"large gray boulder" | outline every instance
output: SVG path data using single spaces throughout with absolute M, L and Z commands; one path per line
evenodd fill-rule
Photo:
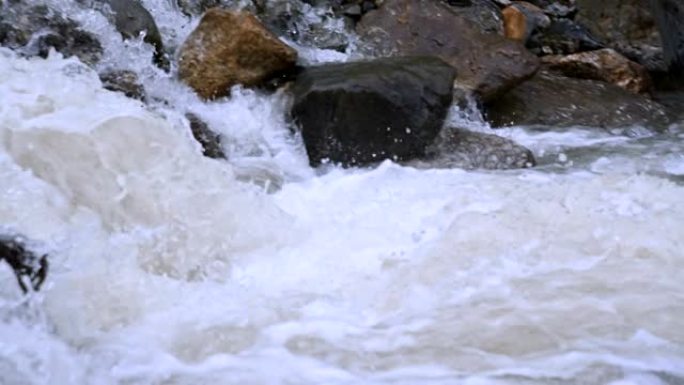
M 473 91 L 476 96 L 485 101 L 494 99 L 530 77 L 537 71 L 539 64 L 537 57 L 526 50 L 522 44 L 492 33 L 483 33 L 478 26 L 458 12 L 455 8 L 439 1 L 429 0 L 385 0 L 379 8 L 366 14 L 356 27 L 364 47 L 370 54 L 378 56 L 427 55 L 438 56 L 454 67 L 458 74 L 458 82 L 465 88 Z
M 544 72 L 540 72 L 532 79 L 522 84 L 501 98 L 485 106 L 487 119 L 495 127 L 514 125 L 532 125 L 562 127 L 578 126 L 597 127 L 609 129 L 642 126 L 656 130 L 664 129 L 669 122 L 668 117 L 662 106 L 645 96 L 634 94 L 614 85 L 595 80 L 568 78 Z
M 293 88 L 294 102 L 291 112 L 294 120 L 301 130 L 311 165 L 316 166 L 327 161 L 349 165 L 363 165 L 387 159 L 406 160 L 422 156 L 427 148 L 438 135 L 452 99 L 452 85 L 455 74 L 453 68 L 436 57 L 405 57 L 380 59 L 368 62 L 331 64 L 308 68 L 300 74 Z

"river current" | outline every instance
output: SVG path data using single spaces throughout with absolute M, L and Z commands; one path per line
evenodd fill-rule
M 232 97 L 209 103 L 201 102 L 188 88 L 151 65 L 152 49 L 138 40 L 124 42 L 100 14 L 64 0 L 50 2 L 100 37 L 106 52 L 101 66 L 136 70 L 148 91 L 150 106 L 103 89 L 96 72 L 73 58 L 26 59 L 0 48 L 0 227 L 32 239 L 34 248 L 50 255 L 51 270 L 44 289 L 27 297 L 21 296 L 9 267 L 0 263 L 0 385 L 448 384 L 679 385 L 684 383 L 684 127 L 675 123 L 666 134 L 651 137 L 638 128 L 627 137 L 591 127 L 568 129 L 517 127 L 495 131 L 531 148 L 541 163 L 537 168 L 517 171 L 479 171 L 419 169 L 388 162 L 369 168 L 309 168 L 302 142 L 290 134 L 286 115 L 288 100 L 286 93 L 267 94 L 235 88 Z M 179 45 L 199 20 L 186 18 L 165 0 L 145 0 L 169 45 Z M 223 135 L 228 161 L 204 158 L 183 115 L 190 110 Z M 300 53 L 308 63 L 347 60 L 355 55 L 302 48 Z M 450 119 L 473 130 L 492 131 L 473 114 L 453 109 Z

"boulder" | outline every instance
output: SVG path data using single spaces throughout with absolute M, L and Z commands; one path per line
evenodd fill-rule
M 103 51 L 101 44 L 94 35 L 81 29 L 76 22 L 63 16 L 44 5 L 28 6 L 23 3 L 7 3 L 0 14 L 0 45 L 8 47 L 24 55 L 46 57 L 52 48 L 66 57 L 76 56 L 84 63 L 92 66 L 100 61 Z
M 323 65 L 304 69 L 293 86 L 294 102 L 291 113 L 294 120 L 301 130 L 311 166 L 317 166 L 327 161 L 346 165 L 363 165 L 387 159 L 406 160 L 422 156 L 427 148 L 438 135 L 452 99 L 452 85 L 455 74 L 454 69 L 437 57 L 400 57 L 380 59 L 374 61 Z
M 161 68 L 168 71 L 169 67 L 169 61 L 164 52 L 164 48 L 161 35 L 154 19 L 148 10 L 143 6 L 139 0 L 94 0 L 100 8 L 107 11 L 106 13 L 112 20 L 120 34 L 126 39 L 138 38 L 142 34 L 144 34 L 144 41 L 154 47 L 155 51 L 154 58 L 154 62 Z M 103 9 L 102 5 L 106 5 Z
M 665 69 L 665 63 L 657 52 L 662 52 L 662 48 L 652 11 L 647 0 L 576 0 L 578 9 L 576 21 L 585 26 L 607 47 L 613 48 L 630 59 L 644 65 L 650 70 L 660 71 Z
M 428 150 L 428 154 L 425 159 L 408 164 L 419 168 L 451 168 L 474 169 L 486 169 L 495 170 L 527 168 L 536 166 L 536 161 L 531 151 L 509 139 L 495 135 L 455 128 L 445 128 L 440 135 L 439 139 Z
M 662 107 L 645 96 L 634 94 L 614 85 L 594 80 L 569 78 L 544 72 L 540 72 L 532 79 L 522 84 L 501 98 L 485 106 L 487 120 L 495 127 L 514 125 L 531 125 L 565 127 L 576 126 L 598 127 L 607 129 L 632 127 L 638 125 L 657 130 L 666 128 L 670 120 Z
M 454 67 L 458 74 L 458 82 L 474 92 L 476 96 L 486 101 L 494 99 L 533 75 L 538 70 L 539 60 L 520 44 L 495 34 L 485 34 L 475 25 L 446 4 L 432 0 L 385 0 L 379 9 L 367 13 L 357 26 L 357 31 L 366 50 L 371 54 L 377 56 L 424 55 L 438 56 Z
M 297 58 L 296 51 L 282 42 L 262 25 L 253 15 L 243 12 L 234 12 L 213 8 L 205 13 L 196 29 L 189 36 L 180 49 L 179 62 L 179 76 L 203 98 L 210 99 L 227 95 L 233 85 L 257 86 L 275 74 L 289 69 L 295 66 Z
M 215 159 L 225 159 L 227 158 L 222 148 L 220 135 L 219 135 L 210 129 L 206 122 L 205 122 L 194 113 L 188 113 L 185 115 L 189 122 L 190 128 L 194 138 L 201 144 L 204 156 Z
M 504 33 L 507 38 L 526 43 L 532 35 L 532 33 L 540 29 L 548 27 L 551 23 L 550 19 L 541 8 L 529 3 L 521 1 L 516 1 L 502 11 L 504 22 Z
M 526 42 L 526 47 L 532 52 L 540 56 L 547 55 L 565 55 L 594 50 L 603 48 L 606 46 L 601 42 L 585 27 L 569 19 L 552 19 L 548 27 L 539 28 L 533 32 Z
M 27 247 L 27 241 L 22 237 L 9 234 L 0 234 L 0 261 L 4 260 L 12 269 L 19 285 L 25 294 L 29 291 L 29 284 L 32 290 L 39 290 L 47 275 L 48 269 L 47 255 L 39 255 L 31 251 Z
M 611 83 L 631 92 L 638 93 L 649 92 L 652 88 L 651 78 L 647 70 L 642 66 L 626 58 L 611 48 L 563 56 L 548 56 L 543 59 L 543 63 L 551 70 L 568 77 L 599 80 Z
M 99 76 L 104 88 L 111 91 L 120 92 L 130 98 L 145 101 L 146 97 L 146 93 L 143 85 L 139 82 L 137 74 L 135 72 L 128 70 L 109 70 L 99 74 Z

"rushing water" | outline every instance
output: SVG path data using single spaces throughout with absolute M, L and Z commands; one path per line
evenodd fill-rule
M 684 385 L 684 133 L 680 125 L 657 137 L 613 136 L 599 129 L 543 130 L 515 128 L 497 132 L 531 147 L 541 162 L 535 170 L 472 173 L 461 170 L 419 170 L 387 162 L 371 169 L 309 169 L 301 141 L 290 135 L 285 117 L 288 96 L 235 89 L 232 98 L 203 104 L 186 87 L 150 65 L 151 49 L 137 41 L 124 43 L 101 15 L 60 0 L 51 2 L 100 36 L 107 53 L 101 67 L 131 68 L 140 74 L 153 103 L 149 106 L 102 89 L 96 73 L 73 58 L 24 59 L 0 48 L 0 226 L 33 239 L 38 250 L 50 253 L 51 271 L 43 291 L 22 299 L 8 267 L 0 263 L 0 385 L 421 384 L 545 384 Z M 183 116 L 187 110 L 198 114 L 223 135 L 230 162 L 203 158 Z M 171 47 L 180 43 L 198 20 L 187 20 L 164 0 L 146 0 Z M 305 61 L 345 60 L 349 55 L 307 49 Z M 283 186 L 269 194 L 263 183 Z M 489 130 L 474 120 L 470 129 Z M 467 121 L 457 110 L 452 120 Z

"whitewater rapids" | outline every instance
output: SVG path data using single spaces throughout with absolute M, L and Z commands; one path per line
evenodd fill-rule
M 37 249 L 50 254 L 51 270 L 43 291 L 22 299 L 9 267 L 0 263 L 0 385 L 446 384 L 684 385 L 684 138 L 679 127 L 664 139 L 615 137 L 595 130 L 542 133 L 520 128 L 502 131 L 533 149 L 545 161 L 539 169 L 501 172 L 468 172 L 461 170 L 419 170 L 387 162 L 376 168 L 309 170 L 302 144 L 290 136 L 284 116 L 287 103 L 282 95 L 265 96 L 237 89 L 233 98 L 210 106 L 191 102 L 233 140 L 231 162 L 203 158 L 181 113 L 148 107 L 102 88 L 96 73 L 76 60 L 53 54 L 47 59 L 23 59 L 0 48 L 0 227 L 32 238 Z M 285 182 L 275 194 L 238 176 L 251 171 L 256 158 L 261 168 Z

